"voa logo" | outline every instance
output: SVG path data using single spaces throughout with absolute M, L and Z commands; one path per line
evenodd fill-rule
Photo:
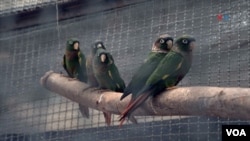
M 226 132 L 228 136 L 232 136 L 230 135 L 235 136 L 246 136 L 246 133 L 244 129 L 226 129 Z
M 229 21 L 230 18 L 228 14 L 217 14 L 217 19 L 219 22 L 224 21 L 226 22 Z

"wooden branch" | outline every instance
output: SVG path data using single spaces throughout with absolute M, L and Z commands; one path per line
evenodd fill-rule
M 209 87 L 180 87 L 169 91 L 161 93 L 161 94 L 154 98 L 149 98 L 143 106 L 134 111 L 133 115 L 141 116 L 146 115 L 181 115 L 204 116 L 215 116 L 225 118 L 232 118 L 246 120 L 250 119 L 250 88 L 231 88 Z M 99 110 L 105 110 L 110 112 L 114 114 L 120 114 L 122 110 L 126 107 L 130 99 L 130 96 L 121 101 L 119 100 L 122 93 L 113 92 L 111 91 L 99 90 L 95 88 L 91 88 L 86 84 L 70 78 L 61 74 L 54 73 L 53 71 L 49 71 L 42 77 L 40 81 L 41 85 L 47 89 L 83 105 Z

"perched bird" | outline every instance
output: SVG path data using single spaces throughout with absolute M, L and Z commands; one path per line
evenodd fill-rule
M 87 82 L 86 67 L 86 59 L 84 55 L 80 50 L 80 42 L 76 39 L 72 38 L 67 41 L 66 49 L 65 53 L 63 57 L 63 66 L 66 71 L 70 77 L 75 78 L 83 82 Z
M 118 69 L 114 63 L 114 60 L 111 54 L 105 50 L 101 48 L 99 48 L 96 53 L 93 60 L 93 69 L 94 75 L 98 83 L 98 87 L 102 89 L 107 89 L 118 92 L 123 92 L 125 88 L 125 84 L 119 73 Z
M 150 75 L 151 75 L 156 68 L 160 62 L 171 49 L 173 46 L 173 39 L 170 35 L 166 34 L 162 34 L 164 35 L 159 36 L 153 44 L 152 49 L 144 63 L 143 63 L 133 76 L 131 81 L 129 83 L 120 99 L 121 100 L 127 96 L 132 93 L 133 95 L 133 96 L 137 94 L 139 90 L 143 89 L 142 88 L 145 84 Z
M 63 66 L 66 71 L 71 78 L 75 78 L 82 82 L 87 82 L 86 63 L 86 59 L 83 53 L 81 52 L 80 47 L 80 43 L 77 39 L 73 38 L 72 38 L 68 40 L 66 44 L 66 49 L 65 53 L 63 57 Z M 79 104 L 79 109 L 84 117 L 89 117 L 89 108 L 82 105 Z
M 183 35 L 175 41 L 173 49 L 164 57 L 158 65 L 157 67 L 146 81 L 145 85 L 140 89 L 138 93 L 132 93 L 132 97 L 130 102 L 127 106 L 126 108 L 121 115 L 120 122 L 120 126 L 122 125 L 125 120 L 126 117 L 129 117 L 132 112 L 137 108 L 150 96 L 154 96 L 162 92 L 167 88 L 168 89 L 177 85 L 184 77 L 188 72 L 191 66 L 192 62 L 192 51 L 195 45 L 194 46 L 195 39 L 192 37 L 187 35 Z
M 98 83 L 94 75 L 92 63 L 93 61 L 93 59 L 98 49 L 101 48 L 105 50 L 106 50 L 106 49 L 102 41 L 96 41 L 92 46 L 90 55 L 87 57 L 86 64 L 87 74 L 88 80 L 88 84 L 93 87 L 97 87 L 98 85 Z
M 98 84 L 98 87 L 102 89 L 107 89 L 118 92 L 123 92 L 124 88 L 125 88 L 125 84 L 119 73 L 118 69 L 114 63 L 114 59 L 113 59 L 112 55 L 103 48 L 97 46 L 101 46 L 98 44 L 96 44 L 96 49 L 97 47 L 96 53 L 93 59 L 93 64 L 92 64 L 94 76 Z M 111 113 L 106 111 L 103 112 L 105 119 L 105 121 L 109 127 L 110 123 L 111 125 Z

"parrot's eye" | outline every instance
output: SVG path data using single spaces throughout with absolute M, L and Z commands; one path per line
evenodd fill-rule
M 164 39 L 160 39 L 160 43 L 163 44 L 164 43 Z
M 188 40 L 187 39 L 184 39 L 183 38 L 182 43 L 187 44 L 188 42 Z
M 73 44 L 73 41 L 72 42 L 71 40 L 67 42 L 71 45 Z

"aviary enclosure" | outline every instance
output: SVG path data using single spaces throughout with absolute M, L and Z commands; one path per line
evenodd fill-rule
M 142 63 L 151 49 L 153 41 L 160 35 L 167 33 L 176 38 L 183 34 L 189 34 L 194 36 L 196 40 L 196 47 L 193 53 L 193 63 L 190 71 L 178 86 L 180 87 L 205 86 L 234 87 L 249 88 L 250 84 L 250 1 L 246 0 L 119 0 L 97 0 L 93 1 L 81 0 L 0 0 L 0 7 L 0 137 L 0 141 L 57 141 L 130 140 L 160 141 L 171 140 L 187 141 L 198 140 L 202 141 L 221 140 L 221 125 L 226 124 L 249 124 L 248 120 L 228 118 L 222 118 L 215 116 L 172 115 L 168 116 L 135 116 L 139 123 L 135 124 L 128 122 L 120 128 L 117 114 L 112 119 L 111 127 L 106 126 L 101 112 L 91 108 L 89 118 L 83 118 L 79 111 L 78 104 L 73 101 L 46 89 L 39 84 L 40 79 L 47 71 L 52 70 L 57 73 L 66 74 L 61 64 L 66 44 L 66 40 L 72 37 L 77 37 L 80 41 L 82 51 L 88 56 L 91 46 L 95 40 L 102 40 L 108 51 L 112 54 L 123 79 L 128 83 L 136 70 Z

